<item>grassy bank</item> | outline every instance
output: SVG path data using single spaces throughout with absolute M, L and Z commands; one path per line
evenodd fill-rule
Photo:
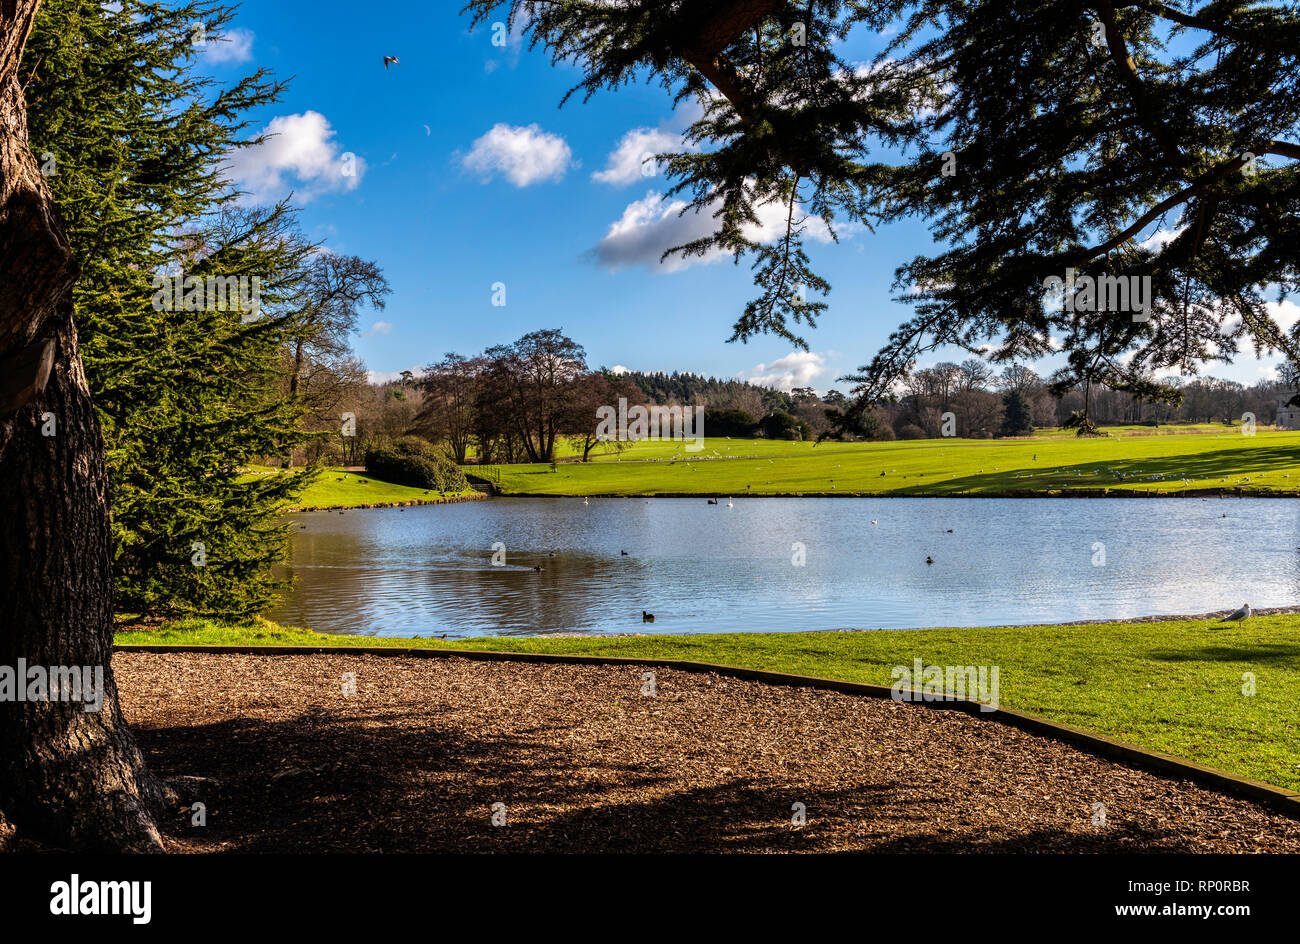
M 602 456 L 590 463 L 561 462 L 555 471 L 543 464 L 499 466 L 504 494 L 570 495 L 707 494 L 732 495 L 767 494 L 978 495 L 1091 493 L 1104 489 L 1121 494 L 1173 494 L 1214 490 L 1251 494 L 1300 494 L 1300 432 L 1259 431 L 1249 437 L 1236 430 L 1217 432 L 1196 430 L 1183 433 L 1141 436 L 1125 430 L 1103 438 L 1045 436 L 1011 440 L 921 440 L 884 443 L 807 443 L 707 438 L 701 452 L 686 451 L 682 442 L 639 442 L 617 456 Z
M 245 626 L 220 626 L 198 621 L 174 623 L 157 630 L 120 632 L 118 643 L 420 646 L 607 655 L 700 661 L 890 685 L 892 668 L 920 658 L 928 665 L 999 666 L 1001 704 L 1284 787 L 1300 789 L 1300 615 L 1254 617 L 1244 625 L 1178 620 L 1154 623 L 897 631 L 573 638 L 517 637 L 451 641 L 323 635 L 259 621 Z M 1256 695 L 1242 695 L 1244 672 L 1256 675 Z
M 355 473 L 332 468 L 325 469 L 317 479 L 302 492 L 294 507 L 300 509 L 358 507 L 369 505 L 401 504 L 423 502 L 455 501 L 482 498 L 481 493 L 471 490 L 441 494 L 434 490 L 421 489 L 379 481 L 364 473 Z M 259 467 L 249 473 L 258 475 L 277 474 L 298 474 L 293 471 L 287 472 Z

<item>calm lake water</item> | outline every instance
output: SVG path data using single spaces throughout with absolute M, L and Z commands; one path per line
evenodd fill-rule
M 269 618 L 318 631 L 392 636 L 650 632 L 681 633 L 979 626 L 1206 612 L 1249 604 L 1256 607 L 1300 604 L 1300 501 L 1289 499 L 1087 499 L 763 498 L 708 505 L 703 497 L 686 499 L 502 499 L 454 505 L 296 514 L 290 573 L 299 583 Z M 505 544 L 505 566 L 493 566 L 493 544 Z M 653 625 L 641 623 L 643 608 L 657 617 Z

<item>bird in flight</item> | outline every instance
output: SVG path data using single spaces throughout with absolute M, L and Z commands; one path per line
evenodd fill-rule
M 386 70 L 389 68 L 390 64 L 399 64 L 399 59 L 394 56 L 383 56 L 383 62 Z

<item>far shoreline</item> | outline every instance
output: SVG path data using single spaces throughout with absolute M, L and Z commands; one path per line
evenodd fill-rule
M 284 509 L 285 513 L 358 510 L 407 507 L 448 504 L 486 500 L 489 496 L 484 493 L 474 493 L 441 497 L 436 499 L 415 499 L 403 501 L 362 503 L 356 504 L 338 504 L 323 506 L 311 506 L 291 507 Z
M 501 492 L 492 498 L 553 498 L 562 499 L 599 498 L 715 498 L 937 498 L 941 499 L 988 498 L 1290 498 L 1300 498 L 1300 490 L 1193 489 L 1174 491 L 1157 490 L 1141 491 L 1103 488 L 1098 489 L 1040 490 L 1006 490 L 994 492 L 958 492 L 943 494 L 916 492 L 865 492 L 843 491 L 819 492 L 677 492 L 601 493 Z

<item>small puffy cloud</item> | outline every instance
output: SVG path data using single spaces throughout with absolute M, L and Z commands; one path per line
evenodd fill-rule
M 685 201 L 666 199 L 657 191 L 651 191 L 642 199 L 629 204 L 592 251 L 592 256 L 601 264 L 613 270 L 641 264 L 658 272 L 674 272 L 699 264 L 708 264 L 728 257 L 727 253 L 714 249 L 701 256 L 684 257 L 675 254 L 660 262 L 664 250 L 705 237 L 716 231 L 717 222 L 709 209 L 682 212 L 688 205 Z M 785 233 L 787 206 L 773 201 L 756 208 L 759 226 L 746 226 L 746 235 L 758 242 L 770 243 Z M 813 218 L 807 221 L 804 237 L 819 242 L 831 242 L 830 233 L 820 219 Z
M 325 192 L 350 191 L 357 187 L 366 170 L 365 162 L 357 155 L 341 151 L 334 138 L 336 133 L 324 115 L 314 111 L 273 118 L 264 131 L 265 140 L 260 144 L 235 150 L 226 168 L 226 175 L 246 192 L 248 200 L 255 203 L 266 203 L 279 199 L 292 189 L 300 201 L 304 203 Z
M 380 385 L 397 382 L 401 379 L 402 370 L 393 371 L 383 371 L 367 370 L 367 378 L 369 383 L 375 385 Z M 407 369 L 417 378 L 422 374 L 423 367 L 418 364 Z
M 1179 236 L 1188 227 L 1184 225 L 1173 229 L 1158 229 L 1150 236 L 1139 243 L 1140 248 L 1151 251 L 1160 251 Z
M 926 69 L 927 63 L 887 58 L 858 64 L 853 67 L 852 76 L 859 80 L 869 80 L 869 85 L 873 86 L 879 83 L 887 83 L 896 77 L 903 78 Z M 910 105 L 912 114 L 917 117 L 931 117 L 935 115 L 938 99 L 935 93 L 925 92 L 918 89 L 912 93 Z M 952 84 L 944 84 L 938 91 L 938 95 L 949 96 L 953 89 Z M 859 100 L 864 100 L 863 96 L 870 97 L 871 87 L 858 91 Z M 842 71 L 838 76 L 843 77 L 849 74 Z
M 209 36 L 203 44 L 202 56 L 208 63 L 215 64 L 242 63 L 252 59 L 252 50 L 255 34 L 249 30 L 237 28 L 225 31 L 218 35 Z
M 648 128 L 638 128 L 627 132 L 607 160 L 607 168 L 592 173 L 592 179 L 597 182 L 614 185 L 626 185 L 648 177 L 656 176 L 658 171 L 653 155 L 682 149 L 683 143 L 680 136 L 669 132 Z
M 687 203 L 677 200 L 665 201 L 658 192 L 651 191 L 641 200 L 629 204 L 592 251 L 595 258 L 603 265 L 615 269 L 641 264 L 653 269 L 659 268 L 660 258 L 666 249 L 707 235 L 712 231 L 711 218 L 695 213 L 678 216 Z M 673 255 L 662 262 L 662 271 L 673 272 L 703 261 L 700 257 L 685 258 Z
M 572 152 L 569 146 L 561 136 L 545 132 L 536 123 L 523 127 L 499 123 L 474 142 L 470 151 L 462 159 L 463 166 L 469 171 L 479 174 L 485 182 L 499 175 L 504 177 L 515 186 L 522 188 L 543 181 L 560 179 L 572 162 Z
M 1300 318 L 1300 306 L 1290 299 L 1285 299 L 1279 302 L 1264 302 L 1265 313 L 1273 319 L 1284 332 L 1288 331 Z M 1230 334 L 1240 329 L 1242 322 L 1240 315 L 1232 314 L 1222 322 L 1221 331 L 1225 334 Z
M 1265 308 L 1268 314 L 1284 331 L 1289 329 L 1300 320 L 1300 305 L 1288 298 L 1279 302 L 1265 302 Z
M 630 372 L 629 368 L 621 364 L 617 364 L 610 368 L 609 369 L 610 373 L 617 375 L 626 374 Z
M 362 335 L 366 337 L 370 337 L 380 335 L 386 335 L 391 333 L 393 325 L 385 321 L 377 321 L 368 328 Z
M 808 351 L 795 351 L 768 364 L 760 363 L 749 371 L 741 374 L 739 378 L 760 386 L 764 386 L 788 392 L 796 387 L 809 387 L 814 378 L 827 371 L 826 358 L 820 354 Z

